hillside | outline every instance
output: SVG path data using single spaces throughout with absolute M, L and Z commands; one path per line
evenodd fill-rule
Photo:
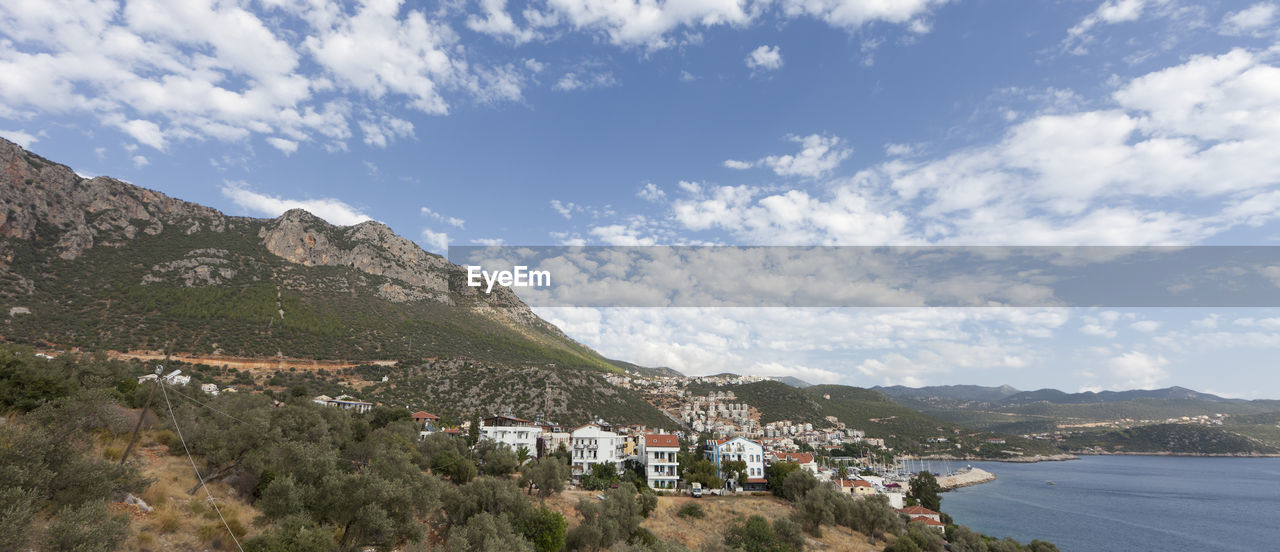
M 551 377 L 565 371 L 622 371 L 534 314 L 506 287 L 487 297 L 462 284 L 466 272 L 374 221 L 341 228 L 299 209 L 272 219 L 238 218 L 107 177 L 88 178 L 0 139 L 0 316 L 0 341 L 58 350 L 169 352 L 244 359 L 288 358 L 360 362 L 399 361 L 402 366 L 418 366 L 435 359 L 462 359 L 517 371 L 568 385 L 558 390 L 576 405 L 601 411 L 565 413 L 572 420 L 616 410 L 624 421 L 658 420 L 662 415 L 638 397 L 613 393 L 623 404 L 615 410 L 594 395 L 595 382 L 569 385 L 588 376 Z
M 1181 424 L 1155 424 L 1120 430 L 1075 433 L 1066 443 L 1067 448 L 1074 450 L 1095 450 L 1109 452 L 1199 454 L 1229 454 L 1233 455 L 1274 454 L 1280 451 L 1277 447 L 1220 428 Z

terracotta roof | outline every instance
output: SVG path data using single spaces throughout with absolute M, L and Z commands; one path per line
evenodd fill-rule
M 928 515 L 939 516 L 940 513 L 918 505 L 914 506 L 910 506 L 897 511 L 912 516 L 919 516 Z
M 787 453 L 775 453 L 775 456 L 778 460 L 803 464 L 813 463 L 814 459 L 813 455 L 810 453 Z
M 748 478 L 746 481 L 749 483 L 767 483 L 767 480 L 763 478 Z
M 440 417 L 436 415 L 428 413 L 424 411 L 414 412 L 411 416 L 414 419 L 440 419 Z
M 655 447 L 679 447 L 678 439 L 675 435 L 667 434 L 646 434 L 644 437 L 646 446 Z
M 944 526 L 944 524 L 931 518 L 923 516 L 916 516 L 911 518 L 910 522 L 920 522 L 932 526 Z

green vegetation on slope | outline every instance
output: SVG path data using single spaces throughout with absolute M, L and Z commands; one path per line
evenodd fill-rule
M 1266 454 L 1280 452 L 1276 447 L 1220 428 L 1186 424 L 1155 424 L 1120 430 L 1090 431 L 1074 432 L 1065 444 L 1069 449 L 1080 450 L 1095 448 L 1109 452 L 1165 452 L 1187 454 Z
M 114 247 L 94 247 L 73 261 L 58 258 L 52 246 L 57 234 L 16 245 L 16 257 L 0 292 L 0 310 L 25 306 L 31 313 L 0 327 L 0 335 L 7 341 L 80 347 L 92 350 L 165 349 L 190 353 L 356 360 L 466 357 L 510 364 L 551 364 L 611 371 L 619 370 L 593 351 L 537 324 L 522 328 L 499 321 L 500 317 L 428 300 L 394 302 L 380 297 L 379 287 L 400 282 L 347 267 L 306 266 L 289 263 L 266 250 L 257 237 L 265 222 L 236 218 L 225 232 L 202 231 L 189 234 L 171 226 L 156 236 L 141 234 Z M 31 295 L 15 289 L 19 276 L 35 284 Z M 201 279 L 190 265 L 208 267 L 212 279 Z

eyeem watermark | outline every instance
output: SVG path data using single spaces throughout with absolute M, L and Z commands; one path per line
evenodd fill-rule
M 468 265 L 467 270 L 468 277 L 467 282 L 469 287 L 485 287 L 486 294 L 491 293 L 495 284 L 507 287 L 549 287 L 551 283 L 551 275 L 549 271 L 529 270 L 527 266 L 521 265 L 514 266 L 512 270 L 484 271 L 482 266 Z

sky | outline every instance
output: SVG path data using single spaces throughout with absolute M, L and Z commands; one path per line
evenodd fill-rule
M 319 0 L 187 1 L 9 0 L 0 4 L 0 135 L 88 176 L 108 175 L 233 214 L 270 217 L 300 206 L 338 225 L 376 219 L 438 254 L 451 245 L 1277 245 L 1280 233 L 1280 4 L 1274 1 L 1074 0 L 1031 2 L 972 0 L 534 0 L 324 2 Z M 909 309 L 596 309 L 555 307 L 537 311 L 606 356 L 698 374 L 732 371 L 856 385 L 969 383 L 1077 390 L 1179 385 L 1238 397 L 1280 397 L 1280 314 L 1272 309 L 913 308 Z

